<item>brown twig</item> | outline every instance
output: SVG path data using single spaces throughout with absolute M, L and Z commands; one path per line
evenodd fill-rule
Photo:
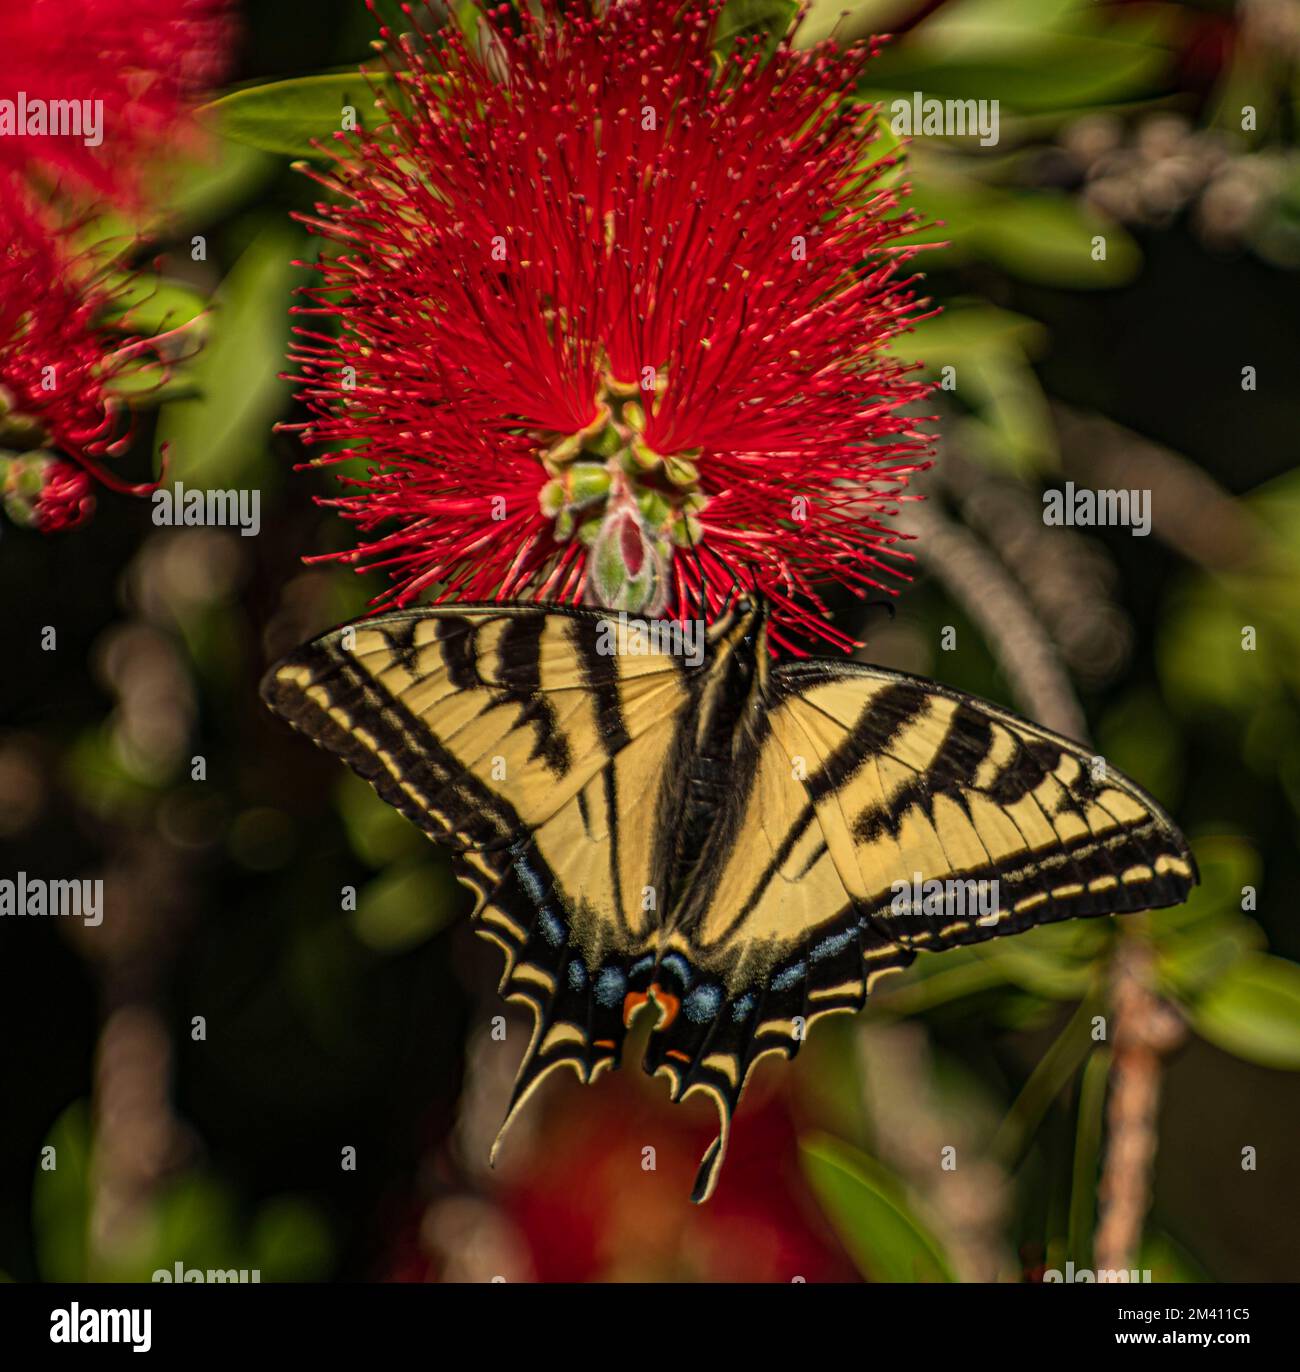
M 1157 1121 L 1162 1061 L 1182 1040 L 1185 1031 L 1180 1017 L 1152 988 L 1152 951 L 1143 930 L 1131 930 L 1119 941 L 1112 969 L 1114 1052 L 1106 1114 L 1108 1139 L 1099 1190 L 1099 1220 L 1094 1243 L 1094 1267 L 1097 1272 L 1126 1270 L 1136 1265 L 1145 1217 L 1150 1204 L 1150 1182 L 1157 1141 Z

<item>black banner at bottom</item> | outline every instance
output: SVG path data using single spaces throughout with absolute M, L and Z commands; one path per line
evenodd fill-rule
M 480 1286 L 348 1285 L 320 1286 L 195 1284 L 0 1286 L 0 1345 L 6 1355 L 63 1350 L 156 1354 L 286 1352 L 372 1358 L 378 1350 L 408 1347 L 436 1356 L 440 1345 L 462 1356 L 478 1341 L 498 1359 L 517 1341 L 520 1350 L 536 1351 L 539 1331 L 548 1330 L 560 1347 L 593 1346 L 613 1335 L 631 1347 L 669 1325 L 681 1331 L 693 1362 L 714 1351 L 730 1360 L 752 1348 L 771 1359 L 774 1340 L 807 1342 L 806 1357 L 815 1359 L 825 1339 L 834 1339 L 840 1357 L 860 1341 L 864 1354 L 888 1331 L 890 1344 L 915 1341 L 918 1353 L 997 1356 L 1003 1350 L 1049 1358 L 1059 1345 L 1077 1354 L 1153 1347 L 1234 1348 L 1280 1353 L 1292 1348 L 1296 1287 L 1284 1285 L 1008 1285 L 570 1286 L 485 1284 Z

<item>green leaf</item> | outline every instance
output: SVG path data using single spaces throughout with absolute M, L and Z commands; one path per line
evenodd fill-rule
M 942 380 L 945 367 L 953 367 L 959 398 L 974 411 L 978 421 L 965 421 L 962 434 L 977 459 L 1024 476 L 1055 472 L 1059 464 L 1055 432 L 1046 398 L 1028 358 L 1043 349 L 1047 333 L 1041 325 L 1025 317 L 978 302 L 957 304 L 936 318 L 923 320 L 897 340 L 892 350 L 903 361 L 921 361 L 925 376 Z
M 1083 207 L 1075 198 L 1051 192 L 1000 193 L 965 230 L 972 237 L 972 251 L 1019 278 L 1034 283 L 1081 289 L 1109 288 L 1126 283 L 1136 276 L 1142 262 L 1136 243 L 1122 227 Z M 1105 260 L 1094 260 L 1094 239 L 1104 239 Z
M 124 325 L 134 332 L 148 336 L 176 328 L 193 320 L 207 307 L 207 300 L 202 294 L 187 284 L 146 274 L 133 275 L 114 273 L 107 278 L 107 285 L 113 292 L 113 303 L 105 316 L 107 322 Z
M 166 177 L 159 186 L 153 202 L 163 206 L 158 222 L 162 230 L 173 232 L 193 226 L 208 226 L 235 206 L 245 202 L 269 177 L 279 164 L 256 148 L 232 141 L 217 142 L 213 155 L 191 161 L 180 166 L 168 165 Z
M 398 86 L 392 77 L 379 75 L 365 76 L 355 69 L 270 83 L 239 90 L 211 102 L 201 112 L 213 115 L 223 136 L 267 152 L 303 158 L 320 158 L 326 155 L 316 144 L 327 144 L 335 134 L 343 131 L 344 108 L 355 109 L 358 125 L 373 127 L 386 121 L 376 97 L 395 98 Z
M 1092 1050 L 1092 1021 L 1099 1009 L 1095 996 L 1084 1000 L 1038 1063 L 1000 1126 L 989 1151 L 1010 1171 L 1019 1163 L 1052 1104 L 1062 1092 Z
M 1162 1231 L 1149 1229 L 1143 1241 L 1137 1267 L 1151 1271 L 1153 1282 L 1162 1284 L 1181 1283 L 1205 1283 L 1214 1280 L 1208 1271 L 1183 1247 Z
M 76 1101 L 59 1116 L 46 1139 L 45 1147 L 54 1148 L 52 1170 L 38 1164 L 33 1187 L 33 1223 L 39 1272 L 46 1282 L 87 1281 L 87 1232 L 90 1202 L 91 1131 L 89 1107 L 85 1101 Z
M 254 477 L 265 450 L 268 431 L 288 397 L 288 385 L 278 378 L 285 364 L 294 269 L 291 265 L 299 235 L 277 223 L 258 236 L 238 260 L 214 297 L 214 311 L 208 343 L 187 370 L 201 396 L 169 403 L 159 412 L 158 441 L 169 444 L 166 478 L 194 488 L 230 489 Z
M 133 1255 L 120 1274 L 122 1280 L 147 1280 L 157 1270 L 172 1268 L 178 1259 L 187 1268 L 226 1270 L 247 1265 L 235 1221 L 233 1198 L 215 1177 L 199 1172 L 184 1172 L 173 1179 L 154 1198 L 152 1242 Z
M 1163 89 L 1170 53 L 1145 41 L 1131 42 L 1111 37 L 1037 32 L 1011 25 L 985 28 L 940 42 L 923 29 L 917 39 L 886 50 L 869 67 L 867 77 L 873 87 L 901 93 L 907 99 L 917 90 L 927 97 L 986 100 L 993 91 L 1001 103 L 1003 118 L 1010 111 L 1032 113 L 1091 106 L 1139 97 Z
M 1228 1052 L 1261 1065 L 1288 1070 L 1300 1070 L 1300 965 L 1261 952 L 1242 957 L 1190 1008 L 1193 1027 L 1203 1038 Z
M 260 1271 L 263 1281 L 321 1281 L 327 1276 L 333 1248 L 329 1229 L 315 1207 L 307 1200 L 285 1195 L 267 1202 L 259 1211 L 252 1227 L 251 1240 L 251 1264 Z
M 390 869 L 368 883 L 359 894 L 352 925 L 359 940 L 376 951 L 388 953 L 404 951 L 423 942 L 445 923 L 457 905 L 457 898 L 445 871 L 426 861 Z
M 1159 954 L 1157 968 L 1162 987 L 1181 1000 L 1191 999 L 1204 989 L 1224 976 L 1228 969 L 1245 954 L 1263 949 L 1265 941 L 1264 933 L 1254 922 L 1241 917 L 1221 916 L 1196 924 L 1179 935 L 1165 937 L 1158 941 Z
M 988 350 L 1009 351 L 1032 356 L 1044 350 L 1048 334 L 1043 325 L 1028 317 L 976 300 L 947 303 L 942 314 L 920 321 L 896 341 L 892 351 L 902 359 L 924 361 L 926 374 L 937 376 L 942 366 Z
M 1111 929 L 1103 922 L 1076 922 L 1039 926 L 1015 937 L 973 945 L 977 956 L 995 965 L 1006 979 L 1038 995 L 1053 999 L 1081 999 L 1091 986 L 1096 964 L 1108 953 Z
M 1111 1059 L 1109 1049 L 1099 1048 L 1091 1054 L 1083 1071 L 1079 1091 L 1066 1250 L 1080 1267 L 1091 1262 L 1093 1228 L 1095 1224 L 1098 1169 L 1103 1131 L 1104 1111 Z
M 354 852 L 372 868 L 383 868 L 399 860 L 424 856 L 427 851 L 427 840 L 422 832 L 400 812 L 380 799 L 371 786 L 351 772 L 343 774 L 335 789 L 336 805 Z
M 106 384 L 106 388 L 112 395 L 131 402 L 132 408 L 138 412 L 173 401 L 193 398 L 198 395 L 198 388 L 185 371 L 166 371 L 159 365 L 143 366 L 115 377 Z
M 801 1143 L 802 1164 L 811 1186 L 853 1260 L 866 1277 L 876 1282 L 954 1282 L 952 1267 L 937 1239 L 912 1211 L 904 1198 L 901 1184 L 876 1161 L 848 1145 L 822 1134 Z
M 1142 258 L 1134 240 L 1123 227 L 1082 204 L 1077 198 L 1053 191 L 1008 190 L 986 184 L 956 169 L 960 159 L 938 156 L 912 142 L 910 154 L 913 191 L 909 204 L 927 220 L 943 220 L 942 225 L 908 234 L 908 243 L 948 245 L 939 261 L 961 261 L 972 257 L 991 262 L 1020 280 L 1068 288 L 1101 289 L 1122 285 L 1137 276 Z M 1094 240 L 1104 239 L 1105 260 L 1094 260 Z
M 714 33 L 714 50 L 722 55 L 729 55 L 737 37 L 764 34 L 768 36 L 767 52 L 771 52 L 789 29 L 800 9 L 798 0 L 727 0 L 718 19 Z

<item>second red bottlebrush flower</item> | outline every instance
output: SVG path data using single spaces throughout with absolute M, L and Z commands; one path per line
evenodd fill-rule
M 5 197 L 14 195 L 14 182 L 74 191 L 97 202 L 134 210 L 140 200 L 142 176 L 154 157 L 183 143 L 191 131 L 187 121 L 192 104 L 224 75 L 230 32 L 230 0 L 0 0 L 0 174 L 12 180 Z
M 93 481 L 130 493 L 142 493 L 151 487 L 121 480 L 103 465 L 129 446 L 130 413 L 115 391 L 126 383 L 142 391 L 167 379 L 165 356 L 176 334 L 147 339 L 129 332 L 129 314 L 122 314 L 120 299 L 90 259 L 72 249 L 69 234 L 51 231 L 13 203 L 0 207 L 0 492 L 6 512 L 17 523 L 53 533 L 83 524 L 94 510 Z M 114 314 L 120 327 L 109 329 L 103 321 Z
M 546 3 L 538 16 L 503 6 L 481 21 L 476 44 L 453 30 L 388 40 L 393 74 L 382 129 L 339 136 L 324 184 L 335 196 L 308 222 L 335 243 L 306 306 L 339 329 L 300 327 L 293 356 L 312 417 L 301 430 L 324 464 L 363 459 L 365 474 L 344 473 L 337 507 L 364 535 L 342 559 L 388 569 L 396 581 L 390 604 L 435 597 L 564 600 L 661 615 L 715 614 L 736 589 L 760 590 L 772 602 L 775 632 L 838 638 L 823 620 L 817 585 L 835 581 L 862 594 L 905 564 L 887 520 L 927 448 L 906 408 L 926 391 L 885 349 L 920 308 L 903 268 L 914 217 L 901 211 L 890 160 L 874 156 L 874 113 L 853 95 L 871 49 L 794 51 L 787 37 L 770 57 L 753 41 L 714 57 L 718 3 L 630 0 L 601 9 Z

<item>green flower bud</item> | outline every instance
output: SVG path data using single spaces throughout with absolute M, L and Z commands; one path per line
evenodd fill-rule
M 548 518 L 555 519 L 564 507 L 566 499 L 564 486 L 561 480 L 554 479 L 545 483 L 539 494 L 539 505 L 543 514 Z
M 605 459 L 615 456 L 621 449 L 623 442 L 622 438 L 614 425 L 610 424 L 605 427 L 596 437 L 587 444 L 587 451 L 591 454 Z
M 572 467 L 567 475 L 568 487 L 568 502 L 575 507 L 582 507 L 607 499 L 611 484 L 611 475 L 603 465 L 580 461 Z
M 665 459 L 664 464 L 666 477 L 673 485 L 683 489 L 696 486 L 699 480 L 699 470 L 693 462 L 681 456 L 674 456 Z
M 597 603 L 607 609 L 632 613 L 655 613 L 662 606 L 666 576 L 665 557 L 659 541 L 646 529 L 633 502 L 624 499 L 614 504 L 601 522 L 592 550 L 590 565 L 590 589 Z
M 647 490 L 637 496 L 637 505 L 647 525 L 651 528 L 658 529 L 663 527 L 673 516 L 673 508 L 666 496 L 658 491 Z
M 38 507 L 48 473 L 56 459 L 49 453 L 35 451 L 12 457 L 0 465 L 0 480 L 3 486 L 3 503 L 5 512 L 14 523 L 25 528 L 36 528 L 39 521 Z
M 628 449 L 631 459 L 631 465 L 628 469 L 634 474 L 638 472 L 647 472 L 658 466 L 663 460 L 660 454 L 655 451 L 638 438 L 633 438 Z

